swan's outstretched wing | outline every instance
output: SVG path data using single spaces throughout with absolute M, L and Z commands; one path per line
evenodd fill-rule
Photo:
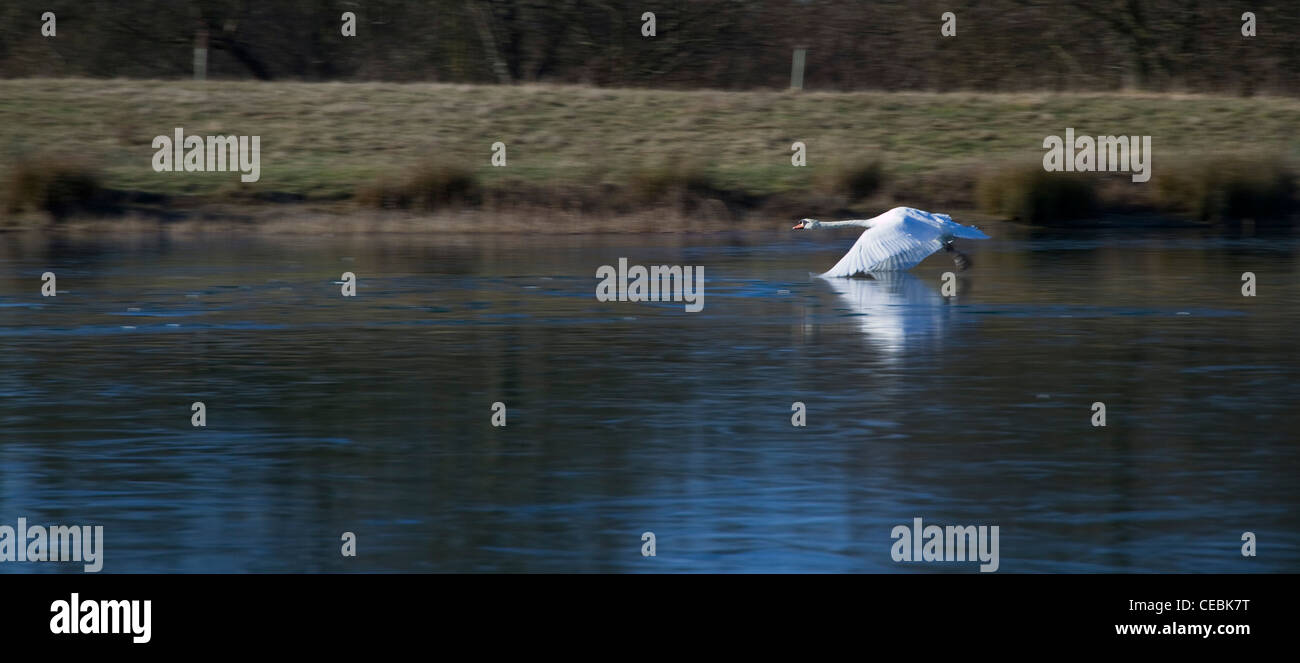
M 876 219 L 871 227 L 862 234 L 854 245 L 834 267 L 822 275 L 829 277 L 846 277 L 873 272 L 903 270 L 910 269 L 943 246 L 943 234 L 935 224 L 901 214 L 888 213 Z
M 945 241 L 949 238 L 982 239 L 989 239 L 991 238 L 976 227 L 964 225 L 953 221 L 949 215 L 940 213 L 933 213 L 913 208 L 899 208 L 909 215 L 933 223 L 945 237 Z
M 974 239 L 990 239 L 990 237 L 976 227 L 963 225 L 950 220 L 945 224 L 944 229 L 948 235 L 955 238 Z

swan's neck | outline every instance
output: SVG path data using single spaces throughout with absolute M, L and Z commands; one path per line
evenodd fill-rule
M 820 227 L 827 228 L 860 227 L 868 229 L 871 225 L 871 220 L 846 220 L 844 221 L 826 221 L 820 222 Z

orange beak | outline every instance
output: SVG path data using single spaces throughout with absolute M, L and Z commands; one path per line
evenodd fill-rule
M 793 226 L 792 230 L 799 230 L 804 228 L 804 222 L 800 221 L 797 225 Z

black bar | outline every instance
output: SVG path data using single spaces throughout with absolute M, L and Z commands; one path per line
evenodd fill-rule
M 385 649 L 427 648 L 432 640 L 459 642 L 488 633 L 484 646 L 528 647 L 563 636 L 584 647 L 592 645 L 581 633 L 626 636 L 621 647 L 667 652 L 666 643 L 698 636 L 714 641 L 733 641 L 741 649 L 768 644 L 856 642 L 857 651 L 882 653 L 886 643 L 940 656 L 967 651 L 964 646 L 1017 648 L 1043 655 L 1040 644 L 1053 643 L 1055 656 L 1081 649 L 1199 651 L 1209 646 L 1247 653 L 1262 645 L 1284 645 L 1294 634 L 1294 575 L 1097 575 L 1093 576 L 963 575 L 757 576 L 437 575 L 6 575 L 0 619 L 8 635 L 53 654 L 71 649 L 193 653 L 196 646 L 248 652 L 269 644 L 325 653 L 382 644 Z M 52 634 L 53 602 L 69 600 L 75 591 L 84 610 L 88 600 L 151 600 L 149 643 L 133 643 L 131 634 Z M 1250 634 L 1177 635 L 1117 635 L 1115 625 L 1249 625 Z M 1162 612 L 1134 608 L 1132 600 L 1158 604 Z M 1179 601 L 1190 601 L 1190 610 L 1176 610 Z

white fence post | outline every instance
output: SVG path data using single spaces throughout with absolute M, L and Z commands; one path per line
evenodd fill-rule
M 806 48 L 802 47 L 798 47 L 794 49 L 791 76 L 791 83 L 790 87 L 795 90 L 802 90 L 803 86 L 804 70 L 805 64 Z
M 208 39 L 208 31 L 204 28 L 197 31 L 194 47 L 194 79 L 198 81 L 202 81 L 206 79 Z

